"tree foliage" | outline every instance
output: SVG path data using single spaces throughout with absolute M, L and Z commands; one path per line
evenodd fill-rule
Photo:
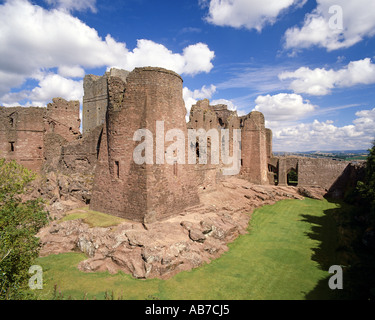
M 367 158 L 366 165 L 365 177 L 364 181 L 358 182 L 358 190 L 364 202 L 365 206 L 367 206 L 371 212 L 374 220 L 375 218 L 375 140 L 373 143 L 373 147 L 369 150 L 370 152 Z
M 0 158 L 0 299 L 22 299 L 27 296 L 26 292 L 29 276 L 28 271 L 34 259 L 38 257 L 39 247 L 39 239 L 35 236 L 38 232 L 48 221 L 48 213 L 44 211 L 43 201 L 40 199 L 35 200 L 23 201 L 21 195 L 25 192 L 27 185 L 36 177 L 33 173 L 14 161 L 7 161 Z

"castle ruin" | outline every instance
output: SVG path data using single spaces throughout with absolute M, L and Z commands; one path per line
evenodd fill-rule
M 199 204 L 199 191 L 214 190 L 218 181 L 227 179 L 223 172 L 225 165 L 210 162 L 212 137 L 207 137 L 207 145 L 192 144 L 185 141 L 185 158 L 192 147 L 197 154 L 207 147 L 208 163 L 188 164 L 157 162 L 158 157 L 163 159 L 172 141 L 166 142 L 161 150 L 157 148 L 155 134 L 159 122 L 163 122 L 164 134 L 173 128 L 179 130 L 186 139 L 188 130 L 229 130 L 229 150 L 232 155 L 235 149 L 232 141 L 234 130 L 241 130 L 241 153 L 239 177 L 251 183 L 261 185 L 286 185 L 289 170 L 296 170 L 299 175 L 298 186 L 320 186 L 328 190 L 340 180 L 342 185 L 348 182 L 342 177 L 351 165 L 347 162 L 324 159 L 274 157 L 272 153 L 272 131 L 266 128 L 263 114 L 254 110 L 245 116 L 239 116 L 224 105 L 210 105 L 208 100 L 199 101 L 191 108 L 188 124 L 185 120 L 186 110 L 182 96 L 183 80 L 179 75 L 166 69 L 146 67 L 135 69 L 131 72 L 113 69 L 101 76 L 86 75 L 84 79 L 84 92 L 82 114 L 82 134 L 80 130 L 79 102 L 57 98 L 45 108 L 0 107 L 0 157 L 17 161 L 26 167 L 37 172 L 62 171 L 68 173 L 82 172 L 93 177 L 90 208 L 99 211 L 135 221 L 146 222 L 160 221 L 177 214 L 185 209 Z M 141 128 L 153 133 L 153 163 L 135 164 L 132 153 L 141 141 L 134 141 L 134 133 Z

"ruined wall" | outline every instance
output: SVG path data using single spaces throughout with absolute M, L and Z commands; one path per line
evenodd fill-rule
M 52 171 L 57 172 L 57 171 L 67 175 L 78 173 L 85 175 L 94 175 L 96 165 L 99 151 L 101 134 L 103 126 L 98 126 L 83 138 L 69 142 L 60 135 L 53 133 L 46 133 L 44 137 L 45 151 L 45 160 L 43 164 L 42 171 L 46 173 Z
M 82 112 L 83 122 L 82 128 L 82 132 L 84 136 L 97 127 L 104 123 L 109 101 L 108 92 L 108 79 L 111 77 L 119 77 L 126 84 L 126 79 L 129 73 L 128 71 L 116 69 L 113 68 L 102 76 L 90 75 L 86 75 L 84 78 L 84 92 Z
M 48 104 L 45 117 L 47 126 L 46 131 L 49 133 L 54 133 L 59 135 L 64 138 L 68 142 L 76 140 L 80 135 L 80 106 L 79 101 L 67 101 L 61 98 L 55 98 L 51 100 L 54 102 Z
M 186 126 L 190 129 L 195 129 L 197 130 L 201 128 L 205 129 L 207 131 L 214 128 L 217 129 L 219 128 L 219 123 L 217 115 L 212 106 L 209 105 L 209 100 L 205 99 L 197 102 L 196 104 L 191 107 L 189 118 L 189 122 Z
M 0 107 L 0 156 L 10 160 L 16 160 L 27 168 L 37 172 L 41 170 L 46 163 L 51 164 L 55 158 L 60 155 L 60 147 L 75 140 L 80 137 L 80 132 L 79 101 L 67 101 L 61 98 L 54 98 L 52 103 L 48 104 L 47 108 L 31 107 Z
M 357 182 L 362 178 L 364 165 L 362 162 L 358 164 L 347 161 L 338 161 L 331 159 L 323 159 L 300 157 L 282 157 L 271 159 L 274 161 L 277 159 L 278 177 L 278 185 L 283 186 L 287 185 L 287 175 L 292 168 L 298 172 L 298 186 L 305 187 L 319 186 L 327 190 L 327 195 L 337 198 L 342 197 L 349 188 L 354 188 Z
M 266 132 L 266 146 L 267 158 L 270 159 L 273 157 L 272 149 L 273 145 L 272 143 L 273 135 L 273 134 L 271 129 L 266 128 L 265 130 Z
M 241 176 L 247 180 L 256 184 L 268 184 L 268 169 L 267 134 L 265 126 L 265 120 L 262 113 L 255 111 L 243 118 L 242 139 L 241 143 L 242 147 L 242 161 Z
M 216 113 L 219 124 L 221 127 L 225 127 L 228 123 L 230 117 L 237 117 L 237 112 L 235 111 L 228 110 L 226 105 L 221 104 L 217 105 L 211 106 L 212 110 Z
M 90 175 L 94 174 L 97 162 L 99 155 L 99 151 L 103 126 L 98 126 L 87 134 L 83 138 L 62 146 L 61 149 L 61 153 L 59 161 L 59 169 L 63 172 L 68 174 L 78 172 L 82 174 Z
M 45 128 L 44 124 L 45 108 L 40 108 L 32 107 L 28 108 L 16 107 L 9 108 L 4 107 L 0 107 L 0 156 L 10 160 L 15 160 L 30 170 L 39 171 L 43 163 L 44 157 L 44 134 Z
M 207 164 L 200 164 L 198 159 L 200 151 L 202 151 L 202 146 L 199 145 L 199 139 L 191 146 L 189 146 L 196 155 L 196 164 L 191 166 L 194 166 L 196 181 L 195 179 L 196 186 L 202 190 L 215 190 L 218 176 L 219 165 L 212 164 L 211 151 L 211 138 L 209 135 L 208 137 L 206 153 L 207 151 Z M 203 129 L 207 132 L 212 129 L 216 129 L 217 130 L 221 128 L 218 118 L 213 106 L 210 107 L 209 100 L 205 99 L 197 102 L 196 104 L 192 106 L 189 117 L 189 123 L 187 123 L 187 128 L 196 130 Z
M 102 125 L 104 121 L 107 109 L 108 103 L 107 81 L 107 77 L 105 74 L 103 77 L 92 75 L 86 75 L 84 78 L 84 92 L 82 112 L 82 131 L 83 135 L 88 134 L 91 130 L 97 126 Z
M 185 110 L 182 95 L 182 78 L 174 72 L 159 68 L 137 68 L 128 75 L 126 82 L 118 77 L 113 76 L 108 79 L 109 108 L 103 130 L 92 199 L 90 206 L 93 210 L 97 210 L 133 220 L 149 222 L 164 219 L 180 212 L 185 208 L 200 203 L 194 183 L 194 174 L 188 165 L 178 164 L 155 164 L 155 154 L 153 164 L 136 164 L 133 159 L 133 150 L 141 143 L 132 140 L 137 129 L 148 129 L 153 135 L 153 150 L 156 151 L 156 121 L 164 121 L 164 130 L 179 129 L 186 135 Z M 167 142 L 163 149 L 164 153 L 168 146 Z
M 241 177 L 255 184 L 267 184 L 273 180 L 273 175 L 269 177 L 268 166 L 268 161 L 272 156 L 272 131 L 265 128 L 265 122 L 263 114 L 259 112 L 252 112 L 246 116 L 238 117 L 237 112 L 228 110 L 226 105 L 220 105 L 210 106 L 209 101 L 205 99 L 192 106 L 189 119 L 188 128 L 197 129 L 203 128 L 207 131 L 211 129 L 217 129 L 219 133 L 219 137 L 221 137 L 220 129 L 229 129 L 230 134 L 229 139 L 229 155 L 233 156 L 233 129 L 241 129 L 241 161 L 242 165 L 240 173 Z M 220 165 L 211 165 L 211 153 L 208 147 L 208 165 L 197 165 L 196 168 L 198 180 L 200 185 L 214 185 L 218 178 L 223 178 L 220 174 L 224 168 L 232 166 L 226 166 L 220 161 Z
M 341 199 L 345 197 L 347 193 L 353 191 L 357 186 L 358 181 L 364 181 L 365 177 L 365 173 L 366 161 L 360 161 L 356 162 L 350 162 L 343 172 L 335 181 L 330 187 L 327 194 L 328 197 Z
M 293 169 L 294 170 L 299 174 L 300 173 L 299 168 L 299 158 L 287 157 L 280 157 L 282 158 L 278 158 L 278 185 L 283 186 L 289 185 L 288 184 L 288 180 L 287 176 L 289 172 Z M 299 184 L 300 186 L 301 182 L 299 179 Z M 303 172 L 302 175 L 303 177 Z M 300 180 L 300 175 L 299 178 Z
M 346 161 L 339 161 L 328 159 L 322 159 L 302 158 L 298 160 L 298 184 L 301 186 L 320 186 L 328 190 L 342 174 L 347 167 L 351 163 Z

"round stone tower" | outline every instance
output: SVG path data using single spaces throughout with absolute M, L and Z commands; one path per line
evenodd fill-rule
M 100 146 L 99 158 L 90 208 L 96 210 L 137 221 L 150 222 L 163 219 L 178 213 L 188 207 L 199 203 L 199 198 L 192 178 L 194 173 L 192 168 L 176 161 L 167 163 L 166 152 L 173 141 L 165 141 L 165 135 L 170 130 L 178 131 L 183 136 L 187 137 L 187 129 L 185 119 L 186 110 L 184 104 L 182 93 L 182 78 L 177 74 L 166 69 L 146 67 L 133 70 L 128 76 L 125 83 L 118 77 L 113 76 L 108 79 L 108 87 L 109 103 Z M 140 154 L 145 155 L 145 164 L 135 161 L 134 155 L 137 148 L 145 146 L 148 141 L 147 147 Z

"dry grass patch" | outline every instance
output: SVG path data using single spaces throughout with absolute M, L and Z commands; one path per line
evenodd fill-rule
M 75 209 L 66 213 L 66 214 L 60 221 L 60 222 L 72 220 L 76 220 L 81 219 L 91 227 L 109 227 L 116 226 L 122 223 L 128 221 L 118 217 L 103 213 L 91 210 L 87 207 L 82 207 L 84 208 Z

